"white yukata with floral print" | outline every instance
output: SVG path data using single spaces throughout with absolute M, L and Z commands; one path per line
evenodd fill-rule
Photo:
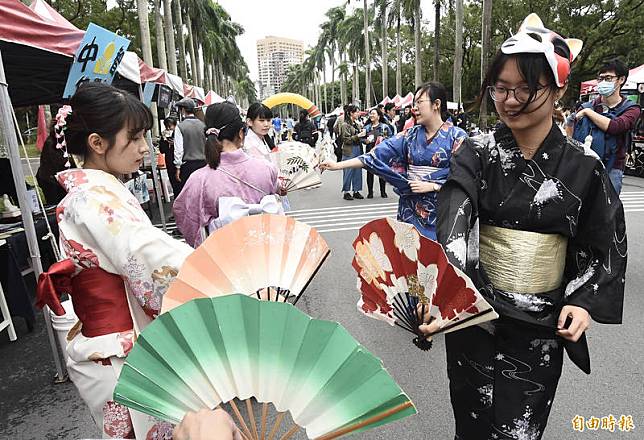
M 72 259 L 78 270 L 97 266 L 109 273 L 120 275 L 124 281 L 130 312 L 134 326 L 133 330 L 94 337 L 86 337 L 81 333 L 79 323 L 69 332 L 67 350 L 69 375 L 87 404 L 104 438 L 120 438 L 127 437 L 164 439 L 171 437 L 171 426 L 159 423 L 151 417 L 128 409 L 112 401 L 112 395 L 125 357 L 131 348 L 137 334 L 159 313 L 163 295 L 185 259 L 193 251 L 190 247 L 154 227 L 136 199 L 115 176 L 99 170 L 83 169 L 70 169 L 57 174 L 58 181 L 68 193 L 58 206 L 56 213 L 60 232 L 60 245 L 65 257 Z

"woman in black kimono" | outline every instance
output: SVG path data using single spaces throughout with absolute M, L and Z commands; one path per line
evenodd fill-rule
M 623 207 L 600 161 L 585 154 L 581 145 L 565 137 L 552 121 L 555 103 L 565 92 L 571 62 L 581 49 L 581 40 L 566 40 L 546 29 L 535 14 L 530 14 L 517 34 L 505 42 L 491 64 L 482 92 L 490 95 L 504 124 L 495 133 L 466 140 L 452 156 L 450 176 L 439 193 L 437 235 L 451 261 L 468 272 L 482 293 L 500 315 L 499 320 L 446 335 L 448 372 L 457 439 L 540 439 L 545 428 L 562 368 L 564 347 L 572 361 L 586 372 L 591 372 L 585 334 L 591 318 L 600 323 L 621 323 L 626 262 L 626 237 Z

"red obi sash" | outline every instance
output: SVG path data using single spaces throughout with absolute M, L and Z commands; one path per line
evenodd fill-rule
M 130 314 L 124 282 L 120 276 L 109 273 L 98 267 L 83 269 L 74 277 L 75 265 L 71 260 L 67 259 L 53 264 L 48 271 L 41 274 L 38 281 L 36 305 L 40 308 L 47 304 L 57 316 L 65 315 L 65 311 L 60 301 L 60 296 L 65 293 L 70 294 L 75 312 L 82 324 L 82 334 L 87 337 L 95 337 L 107 334 L 127 331 L 133 329 L 133 322 Z

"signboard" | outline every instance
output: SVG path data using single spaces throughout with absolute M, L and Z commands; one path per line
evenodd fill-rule
M 75 54 L 73 63 L 68 76 L 63 98 L 70 98 L 81 83 L 88 81 L 104 82 L 110 84 L 122 59 L 129 45 L 129 40 L 90 22 L 83 39 Z
M 161 108 L 168 108 L 172 99 L 172 90 L 169 86 L 161 85 L 158 89 L 158 106 Z
M 144 87 L 143 94 L 143 101 L 142 101 L 148 108 L 151 105 L 156 85 L 155 83 L 150 82 L 146 82 Z

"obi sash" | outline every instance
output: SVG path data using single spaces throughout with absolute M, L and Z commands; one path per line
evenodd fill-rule
M 557 234 L 546 234 L 498 227 L 487 225 L 480 225 L 480 244 L 479 255 L 485 271 L 495 288 L 508 292 L 527 294 L 535 294 L 552 291 L 559 288 L 562 284 L 564 272 L 567 246 L 567 238 Z
M 67 259 L 53 264 L 48 271 L 41 274 L 38 281 L 37 292 L 37 306 L 41 308 L 47 305 L 58 316 L 64 315 L 65 311 L 60 302 L 60 296 L 65 293 L 70 294 L 74 310 L 82 324 L 82 334 L 87 337 L 94 337 L 131 330 L 133 326 L 123 279 L 119 275 L 111 274 L 100 268 L 96 267 L 84 269 L 74 276 L 76 268 L 71 260 Z

